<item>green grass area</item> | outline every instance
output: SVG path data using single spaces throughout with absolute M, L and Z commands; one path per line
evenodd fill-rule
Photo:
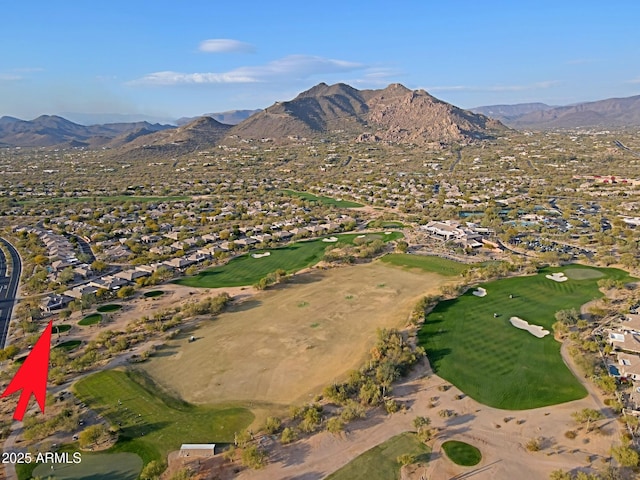
M 448 259 L 435 256 L 429 256 L 409 254 L 388 254 L 383 257 L 382 261 L 390 264 L 411 269 L 414 268 L 447 276 L 458 276 L 470 268 L 478 265 L 470 264 L 466 264 Z
M 53 464 L 54 470 L 51 469 L 51 464 L 47 463 L 39 464 L 33 471 L 32 475 L 44 478 L 54 475 L 56 480 L 136 480 L 142 469 L 143 463 L 141 459 L 138 455 L 131 453 L 115 453 L 111 454 L 82 452 L 82 459 L 80 463 L 74 464 Z
M 504 279 L 479 285 L 488 291 L 485 297 L 473 296 L 472 289 L 457 299 L 440 302 L 429 315 L 419 333 L 419 343 L 426 349 L 429 360 L 436 373 L 476 400 L 491 407 L 513 410 L 534 408 L 566 402 L 583 398 L 588 393 L 563 363 L 560 352 L 561 344 L 554 339 L 552 334 L 538 339 L 526 331 L 515 328 L 509 322 L 510 317 L 516 316 L 550 331 L 555 320 L 555 312 L 562 309 L 577 308 L 589 301 L 602 296 L 598 288 L 596 279 L 570 280 L 560 283 L 547 279 L 545 275 L 554 272 L 565 272 L 566 276 L 584 273 L 576 271 L 587 268 L 574 265 L 557 268 L 542 269 L 538 275 Z M 601 268 L 596 270 L 608 277 L 618 280 L 631 279 L 625 271 Z
M 182 443 L 228 443 L 234 441 L 234 433 L 248 427 L 255 417 L 248 409 L 238 406 L 212 407 L 192 405 L 170 396 L 162 391 L 140 372 L 112 370 L 96 373 L 77 382 L 74 387 L 76 396 L 92 409 L 109 420 L 114 425 L 122 424 L 119 440 L 110 452 L 131 452 L 140 456 L 145 464 L 152 460 L 164 460 L 168 452 L 179 448 Z
M 98 306 L 97 311 L 103 313 L 109 313 L 117 311 L 121 309 L 123 305 L 117 304 L 108 304 L 106 305 Z
M 341 243 L 352 243 L 361 235 L 355 234 L 338 234 L 334 235 L 339 241 L 335 243 L 325 242 L 319 239 L 297 242 L 290 245 L 268 250 L 251 251 L 252 254 L 270 251 L 270 256 L 259 258 L 254 258 L 248 253 L 235 258 L 224 265 L 206 270 L 197 275 L 179 279 L 175 283 L 185 286 L 211 288 L 235 286 L 253 285 L 268 274 L 282 268 L 288 273 L 292 273 L 315 264 L 321 260 L 327 247 L 335 246 Z M 384 233 L 367 234 L 364 239 L 373 240 L 391 241 L 402 237 L 401 232 L 392 232 L 388 235 Z
M 337 471 L 327 477 L 326 480 L 388 480 L 399 479 L 401 465 L 396 461 L 399 456 L 405 454 L 413 455 L 416 459 L 414 463 L 425 463 L 429 460 L 430 450 L 424 443 L 420 442 L 414 433 L 406 432 L 391 438 L 385 442 L 365 452 Z
M 406 225 L 399 221 L 381 220 L 374 220 L 367 223 L 367 228 L 404 228 Z
M 306 192 L 302 192 L 286 189 L 281 190 L 281 192 L 289 196 L 300 198 L 307 201 L 320 203 L 320 204 L 328 206 L 333 206 L 341 208 L 354 208 L 363 207 L 364 205 L 356 202 L 344 200 L 337 200 L 329 197 L 321 196 L 317 196 L 313 194 Z
M 62 324 L 58 325 L 52 326 L 52 334 L 57 334 L 66 332 L 70 330 L 72 326 L 68 324 Z
M 149 298 L 155 298 L 164 295 L 165 292 L 161 290 L 154 290 L 152 291 L 146 292 L 144 293 L 144 297 Z
M 606 276 L 604 273 L 596 269 L 590 268 L 577 268 L 573 269 L 570 269 L 565 272 L 566 276 L 571 279 L 578 280 L 598 279 L 602 278 Z
M 480 450 L 473 446 L 464 442 L 458 441 L 446 441 L 441 446 L 449 459 L 458 465 L 465 466 L 473 466 L 481 462 L 482 456 Z
M 76 348 L 82 343 L 81 340 L 69 340 L 56 345 L 52 348 L 57 348 L 67 350 L 65 351 L 70 351 Z
M 94 313 L 86 316 L 78 322 L 78 325 L 83 326 L 87 326 L 96 324 L 100 323 L 102 319 L 102 315 L 99 313 Z

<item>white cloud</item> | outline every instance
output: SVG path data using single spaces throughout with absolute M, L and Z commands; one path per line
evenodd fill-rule
M 8 73 L 0 73 L 0 81 L 18 81 L 23 79 L 23 77 L 19 75 Z
M 640 84 L 640 77 L 635 77 L 637 78 L 627 81 L 627 83 L 634 84 Z
M 317 75 L 322 75 L 359 70 L 366 68 L 363 64 L 341 60 L 331 59 L 316 56 L 302 55 L 292 55 L 272 61 L 264 65 L 242 67 L 226 72 L 196 73 L 185 73 L 170 71 L 154 72 L 128 83 L 132 85 L 150 85 L 163 86 L 205 84 L 231 84 L 254 83 L 283 80 L 301 80 Z
M 478 92 L 509 92 L 545 89 L 552 87 L 560 83 L 556 81 L 544 81 L 526 85 L 505 85 L 483 86 L 467 86 L 463 85 L 449 86 L 437 86 L 429 87 L 424 90 L 431 92 L 463 91 Z
M 255 51 L 255 47 L 251 44 L 231 39 L 208 39 L 200 43 L 199 48 L 200 51 L 208 53 L 251 53 Z

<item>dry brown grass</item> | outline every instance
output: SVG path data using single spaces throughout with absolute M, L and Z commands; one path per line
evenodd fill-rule
M 189 344 L 185 338 L 172 341 L 159 357 L 142 366 L 154 379 L 189 402 L 202 403 L 252 402 L 284 405 L 308 401 L 325 386 L 361 365 L 374 342 L 377 327 L 403 327 L 419 295 L 438 292 L 439 287 L 451 280 L 436 274 L 410 272 L 376 263 L 323 271 L 316 271 L 296 276 L 291 283 L 270 291 L 260 293 L 209 323 L 205 323 L 194 333 L 198 340 Z

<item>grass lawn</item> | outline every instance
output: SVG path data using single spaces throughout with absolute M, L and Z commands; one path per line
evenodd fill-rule
M 161 290 L 155 290 L 153 291 L 145 292 L 144 295 L 144 297 L 149 298 L 155 298 L 163 295 L 165 292 Z
M 83 326 L 87 326 L 96 324 L 100 323 L 102 319 L 102 315 L 99 313 L 95 313 L 86 316 L 78 322 L 78 325 Z
M 337 200 L 329 197 L 321 196 L 317 196 L 307 192 L 302 192 L 286 189 L 280 190 L 287 195 L 295 197 L 300 198 L 307 201 L 321 203 L 322 205 L 333 206 L 341 208 L 354 208 L 363 207 L 364 205 L 356 202 L 344 200 Z
M 71 329 L 71 325 L 67 324 L 59 324 L 61 325 L 56 325 L 52 327 L 52 334 L 57 334 L 66 332 L 70 330 Z
M 458 276 L 475 265 L 467 264 L 435 256 L 431 256 L 408 254 L 394 254 L 385 255 L 381 260 L 392 265 L 408 268 L 414 268 L 449 276 Z
M 399 479 L 401 465 L 396 461 L 400 455 L 409 454 L 416 457 L 416 462 L 427 463 L 431 450 L 423 443 L 418 440 L 414 433 L 407 432 L 396 436 L 362 454 L 340 469 L 327 477 L 326 480 L 388 480 Z
M 121 309 L 123 305 L 117 304 L 108 304 L 106 305 L 98 306 L 97 311 L 103 313 L 108 313 L 117 311 Z
M 374 220 L 367 223 L 367 228 L 404 228 L 406 225 L 399 221 L 385 220 Z
M 67 351 L 70 351 L 76 348 L 81 344 L 81 340 L 70 340 L 56 345 L 52 348 L 58 348 L 63 349 Z
M 474 296 L 471 289 L 459 298 L 439 303 L 429 315 L 419 334 L 419 343 L 426 349 L 429 360 L 436 373 L 476 400 L 492 407 L 512 410 L 533 408 L 562 403 L 582 398 L 588 394 L 563 363 L 560 353 L 560 343 L 553 339 L 553 335 L 537 338 L 526 331 L 515 328 L 508 321 L 513 315 L 551 331 L 555 312 L 562 309 L 577 308 L 591 300 L 602 296 L 597 286 L 597 279 L 574 280 L 575 276 L 595 276 L 577 270 L 593 270 L 615 279 L 631 279 L 624 271 L 613 269 L 596 269 L 575 265 L 545 269 L 533 276 L 503 279 L 480 285 L 488 291 L 485 297 Z M 545 274 L 564 271 L 570 280 L 560 283 L 547 279 Z
M 130 371 L 111 370 L 96 373 L 79 381 L 73 387 L 77 396 L 92 409 L 108 419 L 114 425 L 121 424 L 120 440 L 110 451 L 117 452 L 131 452 L 140 456 L 145 464 L 152 460 L 164 460 L 168 452 L 179 448 L 182 443 L 217 443 L 234 442 L 234 433 L 247 427 L 254 420 L 254 415 L 248 410 L 242 407 L 209 407 L 192 405 L 170 396 L 153 385 L 149 379 L 141 373 Z
M 213 321 L 206 321 L 198 328 L 196 341 L 189 342 L 190 334 L 185 332 L 170 341 L 139 366 L 154 379 L 184 400 L 199 404 L 207 402 L 258 402 L 271 405 L 305 404 L 327 385 L 347 377 L 350 370 L 357 370 L 368 360 L 371 348 L 376 343 L 376 328 L 402 328 L 418 300 L 424 295 L 437 293 L 449 280 L 438 274 L 398 269 L 376 261 L 368 263 L 326 270 L 315 270 L 294 277 L 286 284 L 260 293 L 245 302 L 233 304 Z
M 253 251 L 235 258 L 224 265 L 206 270 L 195 276 L 179 279 L 175 283 L 186 286 L 211 288 L 237 286 L 253 285 L 268 274 L 279 269 L 285 269 L 289 274 L 318 263 L 322 258 L 327 247 L 339 244 L 324 242 L 320 238 L 312 240 L 298 242 L 275 249 Z M 401 232 L 393 232 L 388 235 L 383 233 L 377 234 L 367 234 L 366 237 L 371 240 L 378 239 L 385 241 L 395 240 L 402 237 Z M 352 243 L 360 235 L 356 234 L 338 234 L 333 236 L 343 243 Z M 267 251 L 271 252 L 269 256 L 254 259 L 250 254 L 263 253 Z
M 51 464 L 47 463 L 39 464 L 33 471 L 33 476 L 37 476 L 43 478 L 47 478 L 51 475 L 55 475 L 55 480 L 136 480 L 142 469 L 143 463 L 140 457 L 132 453 L 117 453 L 111 454 L 82 452 L 82 461 L 77 464 L 54 464 L 54 470 L 51 470 Z
M 476 465 L 481 461 L 482 457 L 480 450 L 473 446 L 464 442 L 458 441 L 447 441 L 442 444 L 442 447 L 449 459 L 458 465 L 465 466 L 472 466 Z

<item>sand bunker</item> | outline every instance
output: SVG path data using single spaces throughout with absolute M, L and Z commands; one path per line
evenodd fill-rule
M 559 272 L 548 275 L 546 275 L 546 278 L 557 282 L 563 282 L 568 280 L 568 279 L 563 272 Z
M 479 287 L 474 291 L 473 290 L 472 294 L 479 297 L 483 297 L 487 295 L 486 289 Z
M 384 231 L 385 235 L 389 235 L 393 233 L 394 232 L 392 232 L 388 231 L 390 232 L 385 232 Z
M 329 243 L 333 243 L 338 241 L 338 238 L 331 236 L 333 237 L 325 238 L 321 241 Z
M 541 338 L 551 333 L 542 327 L 537 325 L 532 325 L 518 317 L 510 317 L 510 323 L 515 327 L 527 331 L 538 338 Z
M 355 238 L 364 238 L 367 236 L 365 235 L 359 235 Z
M 256 254 L 251 254 L 251 257 L 256 258 L 261 258 L 270 256 L 272 254 L 269 252 L 265 252 L 261 254 L 255 253 Z

